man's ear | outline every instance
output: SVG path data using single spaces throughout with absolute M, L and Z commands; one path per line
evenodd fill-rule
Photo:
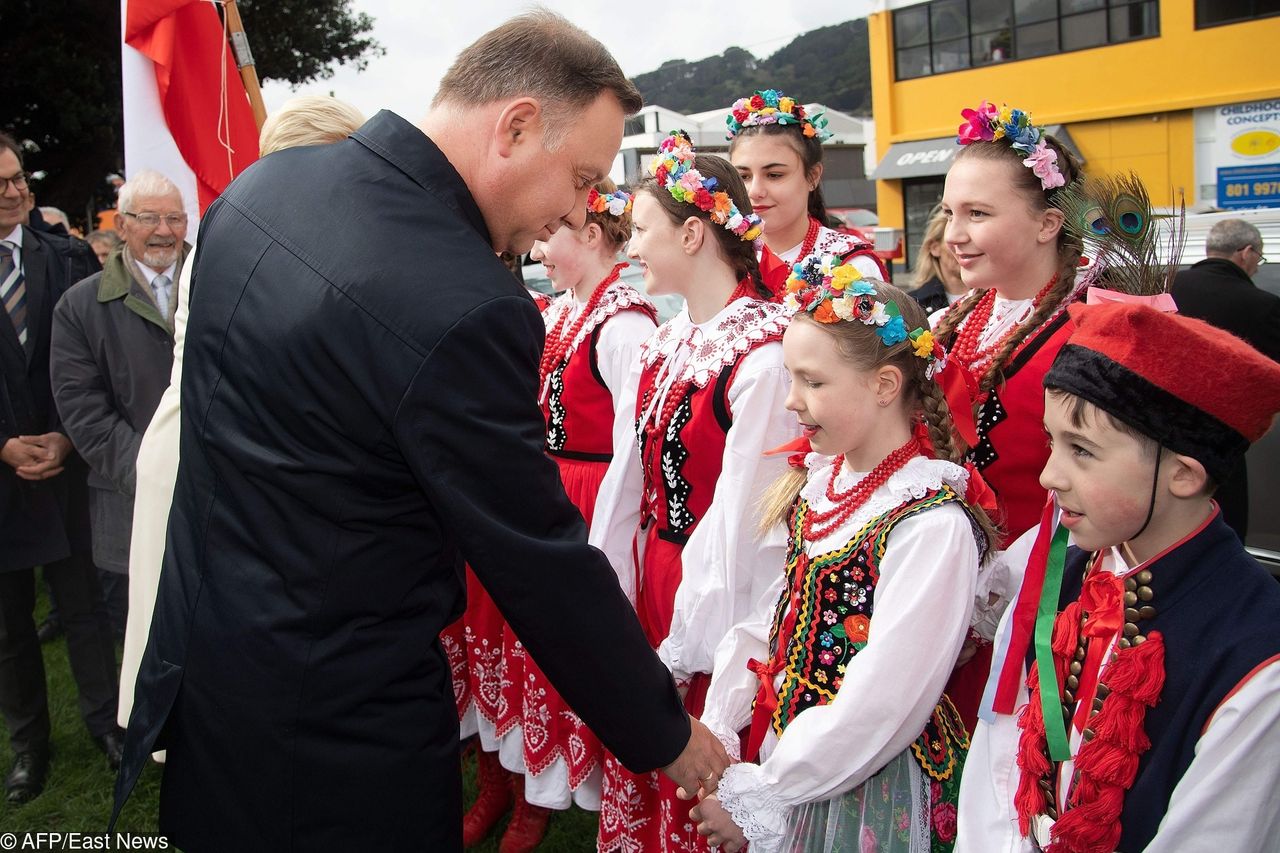
M 499 112 L 494 127 L 494 145 L 500 156 L 509 157 L 513 155 L 519 146 L 527 144 L 540 136 L 542 129 L 542 109 L 538 99 L 531 97 L 523 97 L 510 102 Z
M 115 212 L 113 221 L 115 229 L 119 234 L 123 235 L 125 227 L 125 217 L 119 212 Z
M 1169 490 L 1175 497 L 1184 498 L 1192 498 L 1207 492 L 1211 482 L 1204 465 L 1199 461 L 1192 457 L 1179 454 L 1173 454 L 1173 468 L 1169 482 Z

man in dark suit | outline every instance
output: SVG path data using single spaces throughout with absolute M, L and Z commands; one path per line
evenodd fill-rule
M 607 560 L 586 544 L 586 529 L 543 450 L 545 427 L 535 396 L 544 327 L 538 311 L 496 253 L 523 252 L 561 227 L 582 226 L 588 189 L 609 171 L 621 140 L 624 116 L 640 107 L 640 96 L 602 45 L 557 15 L 536 10 L 490 32 L 458 56 L 420 127 L 382 111 L 345 142 L 276 152 L 247 169 L 205 213 L 194 262 L 182 381 L 181 457 L 160 584 L 117 788 L 117 815 L 151 749 L 167 749 L 159 826 L 172 842 L 188 850 L 448 851 L 462 848 L 457 713 L 438 633 L 462 613 L 465 557 L 558 690 L 624 764 L 638 772 L 661 766 L 685 788 L 712 787 L 728 756 L 704 726 L 688 718 L 669 674 L 650 648 Z
M 1206 241 L 1206 259 L 1177 274 L 1172 287 L 1172 294 L 1180 313 L 1200 319 L 1243 338 L 1273 360 L 1280 361 L 1280 298 L 1255 286 L 1252 277 L 1264 261 L 1262 237 L 1257 228 L 1244 220 L 1231 218 L 1213 224 Z M 1246 464 L 1242 459 L 1227 480 L 1214 492 L 1226 522 L 1244 542 L 1248 530 L 1249 502 Z
M 14 761 L 4 783 L 9 803 L 24 803 L 42 792 L 48 772 L 50 727 L 44 669 L 33 614 L 35 600 L 34 567 L 41 566 L 59 605 L 68 640 L 68 652 L 80 695 L 80 711 L 90 732 L 108 755 L 119 754 L 122 742 L 115 721 L 117 691 L 114 651 L 93 563 L 89 554 L 86 473 L 58 420 L 50 385 L 50 335 L 54 304 L 74 282 L 98 270 L 98 264 L 88 244 L 24 227 L 28 190 L 19 147 L 11 137 L 0 133 L 0 313 L 0 494 L 0 708 L 8 728 Z

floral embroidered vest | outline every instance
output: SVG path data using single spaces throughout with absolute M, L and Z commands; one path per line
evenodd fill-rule
M 801 531 L 808 505 L 800 498 L 792 509 L 790 545 L 786 567 L 787 585 L 777 606 L 769 641 L 771 650 L 784 643 L 788 651 L 771 726 L 779 737 L 794 718 L 806 709 L 831 703 L 840 687 L 847 665 L 866 646 L 880 566 L 890 532 L 902 521 L 917 514 L 952 502 L 964 508 L 962 497 L 946 484 L 918 498 L 912 498 L 870 521 L 843 547 L 811 559 L 806 553 Z M 967 731 L 948 698 L 943 695 L 920 738 L 911 747 L 916 759 L 932 779 L 949 782 L 957 776 L 969 744 Z

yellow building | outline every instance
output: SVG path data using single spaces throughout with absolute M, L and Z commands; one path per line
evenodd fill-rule
M 906 229 L 907 264 L 911 263 L 931 207 L 941 195 L 943 177 L 956 149 L 955 138 L 961 110 L 986 99 L 1024 109 L 1081 155 L 1090 174 L 1134 171 L 1145 181 L 1157 206 L 1173 205 L 1181 194 L 1189 209 L 1280 204 L 1280 3 L 1270 0 L 881 0 L 869 19 L 873 106 L 880 162 L 876 172 L 880 225 Z

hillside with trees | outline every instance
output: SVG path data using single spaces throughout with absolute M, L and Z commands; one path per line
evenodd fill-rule
M 819 102 L 835 109 L 854 114 L 870 114 L 870 71 L 867 24 L 864 18 L 805 32 L 766 59 L 758 59 L 743 48 L 731 47 L 719 55 L 693 61 L 678 59 L 666 62 L 654 71 L 639 75 L 634 80 L 648 104 L 660 105 L 680 112 L 691 113 L 723 107 L 735 100 L 756 90 L 772 87 L 810 102 Z

